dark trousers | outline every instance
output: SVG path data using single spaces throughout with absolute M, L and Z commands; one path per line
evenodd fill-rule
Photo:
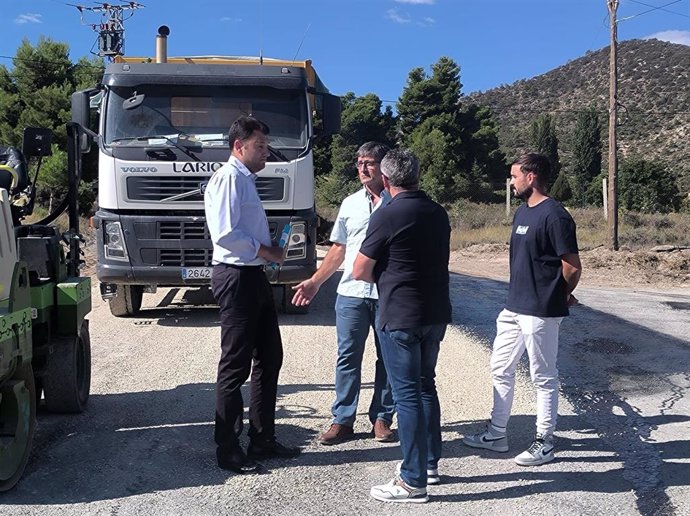
M 239 436 L 242 431 L 244 409 L 241 388 L 251 372 L 249 412 L 249 437 L 253 440 L 272 440 L 275 436 L 275 413 L 278 377 L 283 358 L 282 344 L 271 287 L 261 267 L 244 267 L 225 265 L 215 265 L 212 278 L 212 290 L 220 309 L 221 337 L 221 355 L 218 367 L 216 398 L 215 442 L 220 450 L 230 450 L 239 446 Z

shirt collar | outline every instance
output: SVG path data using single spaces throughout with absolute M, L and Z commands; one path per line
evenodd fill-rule
M 384 188 L 381 192 L 380 196 L 379 196 L 381 201 L 386 202 L 391 198 L 390 193 L 385 189 Z M 365 188 L 367 187 L 363 187 L 362 190 L 364 194 L 366 199 L 370 201 L 370 202 L 373 201 L 373 197 L 371 193 Z
M 233 155 L 231 155 L 228 161 L 228 163 L 234 166 L 244 175 L 250 178 L 255 181 L 257 176 L 251 172 L 240 160 Z

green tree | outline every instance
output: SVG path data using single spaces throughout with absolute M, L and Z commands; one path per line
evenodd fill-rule
M 420 187 L 433 198 L 443 202 L 457 198 L 457 191 L 467 194 L 468 185 L 464 183 L 458 184 L 464 178 L 456 173 L 457 165 L 454 159 L 452 150 L 454 143 L 443 123 L 443 116 L 439 115 L 425 120 L 419 128 L 413 132 L 409 148 L 415 153 L 420 163 Z
M 550 188 L 559 174 L 561 167 L 558 150 L 558 139 L 556 133 L 556 124 L 549 113 L 539 115 L 536 120 L 534 120 L 529 129 L 529 141 L 535 151 L 544 154 L 548 157 L 551 164 L 552 174 L 548 183 Z
M 632 157 L 621 164 L 619 179 L 619 200 L 621 207 L 629 210 L 647 213 L 666 213 L 677 210 L 680 204 L 680 196 L 675 175 L 672 170 L 662 163 L 649 161 L 639 157 Z
M 68 44 L 53 41 L 49 38 L 41 37 L 34 47 L 26 38 L 17 50 L 11 70 L 0 65 L 0 143 L 21 147 L 23 132 L 26 127 L 42 127 L 52 130 L 55 145 L 52 157 L 45 159 L 38 185 L 40 198 L 48 198 L 51 191 L 57 195 L 66 188 L 66 134 L 65 125 L 71 118 L 71 94 L 78 89 L 95 85 L 103 73 L 103 61 L 96 58 L 92 59 L 82 58 L 75 64 L 70 60 Z M 83 180 L 94 179 L 97 172 L 95 161 L 87 156 L 84 161 Z M 45 190 L 46 195 L 41 195 L 41 190 Z
M 569 182 L 568 178 L 565 172 L 561 171 L 553 185 L 551 189 L 550 195 L 555 199 L 561 202 L 566 202 L 571 199 L 572 195 L 572 191 Z
M 462 197 L 478 200 L 487 200 L 495 186 L 505 174 L 505 159 L 498 147 L 497 129 L 490 110 L 473 105 L 464 106 L 461 101 L 460 67 L 448 57 L 441 57 L 431 68 L 431 75 L 427 76 L 422 68 L 415 68 L 409 74 L 407 84 L 397 102 L 399 139 L 402 144 L 411 148 L 420 159 L 421 187 L 439 202 L 450 202 Z
M 444 114 L 457 117 L 461 90 L 460 76 L 460 68 L 453 60 L 447 57 L 441 57 L 431 68 L 432 74 L 428 77 L 422 68 L 415 68 L 409 73 L 407 84 L 398 100 L 397 106 L 398 116 L 398 131 L 401 143 L 408 146 L 413 138 L 412 134 L 424 121 L 430 118 Z M 457 124 L 457 119 L 452 122 Z
M 574 180 L 573 199 L 576 205 L 582 207 L 589 203 L 594 203 L 595 199 L 588 195 L 592 183 L 600 174 L 602 170 L 601 126 L 598 114 L 595 108 L 589 108 L 578 113 L 572 141 L 572 157 L 571 168 Z M 601 189 L 600 182 L 596 186 L 597 191 Z
M 493 191 L 504 190 L 507 171 L 506 158 L 499 145 L 498 134 L 499 128 L 489 107 L 470 104 L 462 109 L 460 116 L 460 123 L 463 133 L 462 140 L 464 144 L 462 155 L 464 159 L 460 164 L 461 170 L 468 171 L 465 175 L 470 188 L 469 194 L 465 196 L 479 202 L 487 202 L 495 200 Z
M 413 131 L 426 119 L 438 113 L 436 107 L 440 102 L 440 95 L 435 86 L 429 80 L 422 68 L 415 68 L 409 72 L 407 84 L 397 102 L 398 124 L 398 136 L 402 144 L 408 145 Z

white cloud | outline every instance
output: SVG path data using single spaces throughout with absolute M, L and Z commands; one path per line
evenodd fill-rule
M 222 22 L 228 22 L 237 23 L 242 22 L 242 19 L 240 18 L 227 17 L 223 17 L 219 20 Z
M 645 37 L 642 39 L 657 39 L 663 41 L 690 46 L 690 31 L 674 30 L 664 31 L 655 33 Z
M 429 27 L 433 25 L 435 23 L 435 19 L 430 17 L 425 17 L 420 21 L 417 24 L 423 27 Z
M 40 14 L 28 13 L 26 14 L 22 14 L 17 17 L 13 22 L 17 24 L 34 23 L 42 23 L 41 19 L 42 15 Z
M 389 9 L 386 14 L 387 18 L 392 21 L 401 24 L 407 24 L 411 22 L 411 19 L 408 13 L 401 13 L 396 9 Z
M 435 4 L 435 0 L 394 0 L 398 3 L 419 5 L 423 4 L 427 5 L 431 5 Z

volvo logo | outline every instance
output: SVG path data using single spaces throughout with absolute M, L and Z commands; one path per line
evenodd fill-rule
M 150 166 L 152 167 L 120 167 L 122 172 L 127 173 L 155 173 L 159 170 L 155 167 Z
M 199 184 L 199 190 L 202 195 L 206 194 L 205 193 L 205 191 L 208 185 L 208 180 L 207 182 L 203 182 Z

